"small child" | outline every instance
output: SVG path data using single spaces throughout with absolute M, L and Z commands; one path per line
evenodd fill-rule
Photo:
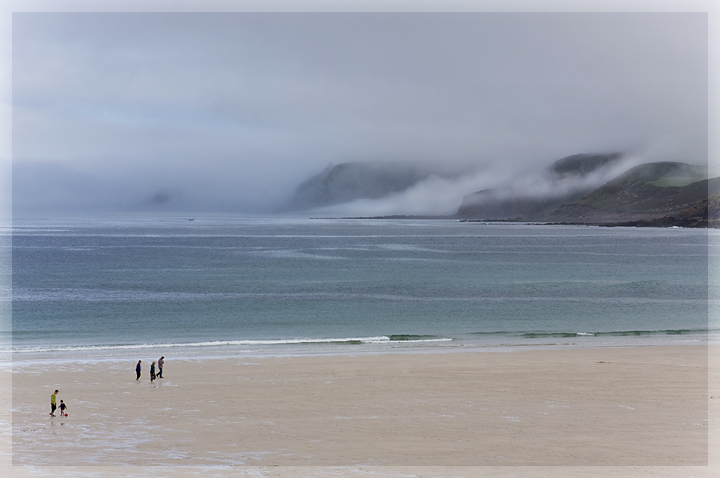
M 152 362 L 150 370 L 150 378 L 151 384 L 156 378 L 156 372 L 155 368 L 156 366 L 156 362 Z
M 60 404 L 59 407 L 61 411 L 61 416 L 67 416 L 66 410 L 67 408 L 66 404 L 62 401 L 64 400 L 60 400 Z

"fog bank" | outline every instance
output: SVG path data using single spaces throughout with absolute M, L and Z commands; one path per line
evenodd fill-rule
M 577 153 L 612 151 L 637 152 L 650 161 L 672 160 L 698 164 L 707 162 L 707 16 L 701 13 L 186 13 L 15 13 L 13 19 L 13 203 L 16 213 L 109 210 L 206 211 L 266 213 L 276 210 L 301 183 L 324 169 L 327 163 L 401 161 L 461 167 L 473 172 L 457 178 L 430 177 L 404 192 L 382 200 L 353 202 L 342 209 L 344 214 L 445 214 L 457 208 L 464 195 L 543 168 L 560 158 Z

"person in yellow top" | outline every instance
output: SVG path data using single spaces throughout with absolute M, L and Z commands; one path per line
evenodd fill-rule
M 59 392 L 58 390 L 55 390 L 53 394 L 51 394 L 51 410 L 50 414 L 51 416 L 55 416 L 54 413 L 57 407 L 56 404 L 56 394 L 60 393 Z

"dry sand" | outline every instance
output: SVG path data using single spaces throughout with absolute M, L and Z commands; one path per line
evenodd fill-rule
M 134 361 L 55 365 L 39 364 L 14 366 L 12 376 L 12 436 L 4 428 L 3 471 L 13 476 L 207 476 L 580 476 L 717 476 L 712 450 L 717 444 L 719 390 L 712 375 L 708 389 L 708 348 L 703 346 L 658 347 L 520 351 L 514 352 L 407 353 L 374 355 L 184 360 L 167 355 L 165 377 L 151 384 L 147 370 L 152 357 L 141 357 L 146 365 L 141 382 L 135 382 Z M 49 417 L 49 396 L 56 387 L 69 406 L 69 418 Z M 3 425 L 10 420 L 4 410 Z

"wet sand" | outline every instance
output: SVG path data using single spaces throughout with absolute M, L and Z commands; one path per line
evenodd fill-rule
M 146 365 L 141 382 L 135 382 L 134 362 L 14 365 L 12 376 L 12 437 L 9 430 L 9 410 L 3 415 L 3 468 L 18 476 L 66 476 L 193 475 L 210 473 L 221 476 L 607 476 L 714 476 L 712 451 L 718 426 L 716 409 L 720 394 L 712 375 L 708 389 L 708 348 L 699 346 L 520 351 L 509 353 L 470 352 L 186 360 L 166 355 L 165 377 L 151 384 Z M 69 418 L 49 417 L 49 396 L 56 387 L 69 407 Z M 9 403 L 8 387 L 3 387 L 4 403 Z M 153 357 L 141 357 L 148 366 Z

